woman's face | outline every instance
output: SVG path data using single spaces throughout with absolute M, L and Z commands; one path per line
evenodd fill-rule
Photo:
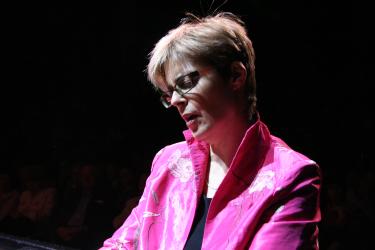
M 199 65 L 185 60 L 184 62 L 176 63 L 170 63 L 167 68 L 166 74 L 167 85 L 163 91 L 172 90 L 176 85 L 182 84 L 187 81 L 196 81 L 196 85 L 188 92 L 182 96 L 174 91 L 171 98 L 171 104 L 176 107 L 183 119 L 195 138 L 210 143 L 214 143 L 216 137 L 218 139 L 228 133 L 232 119 L 236 116 L 237 112 L 235 97 L 230 83 L 226 80 L 212 67 Z M 196 72 L 199 73 L 198 77 Z

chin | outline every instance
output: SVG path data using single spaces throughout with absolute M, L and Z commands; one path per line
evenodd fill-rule
M 209 135 L 208 137 L 209 133 L 209 128 L 205 127 L 203 128 L 198 128 L 197 130 L 193 131 L 191 131 L 194 138 L 198 140 L 207 142 L 208 144 L 209 140 L 208 141 Z

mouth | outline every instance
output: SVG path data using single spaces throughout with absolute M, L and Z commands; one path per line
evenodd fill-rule
M 182 116 L 186 123 L 187 121 L 187 123 L 197 118 L 199 116 L 196 114 L 186 114 Z

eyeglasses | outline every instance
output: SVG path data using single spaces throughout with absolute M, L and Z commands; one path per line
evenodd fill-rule
M 200 75 L 198 71 L 194 71 L 179 77 L 175 80 L 175 84 L 173 88 L 171 88 L 167 91 L 163 91 L 159 89 L 159 91 L 161 95 L 160 100 L 163 105 L 165 108 L 169 108 L 172 106 L 171 101 L 173 93 L 175 90 L 180 96 L 184 96 L 186 94 L 198 84 L 200 77 Z

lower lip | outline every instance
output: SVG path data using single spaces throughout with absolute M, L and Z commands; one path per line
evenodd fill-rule
M 193 131 L 197 129 L 198 123 L 196 119 L 194 119 L 187 121 L 186 124 L 189 129 Z

